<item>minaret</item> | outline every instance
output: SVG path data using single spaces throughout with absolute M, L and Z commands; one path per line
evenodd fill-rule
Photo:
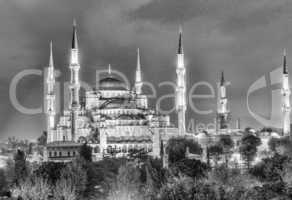
M 185 97 L 186 87 L 185 69 L 184 60 L 184 56 L 182 40 L 183 40 L 182 35 L 182 29 L 180 26 L 179 35 L 179 41 L 177 55 L 177 66 L 176 70 L 177 76 L 176 97 L 176 108 L 178 116 L 178 124 L 179 134 L 184 134 L 185 132 L 185 122 L 186 102 L 186 95 Z
M 69 65 L 71 77 L 70 80 L 70 102 L 69 106 L 71 109 L 71 120 L 72 140 L 73 140 L 77 139 L 75 137 L 77 133 L 77 124 L 78 112 L 80 108 L 79 95 L 80 86 L 79 77 L 79 71 L 80 67 L 79 60 L 79 54 L 78 45 L 77 34 L 76 23 L 74 19 L 73 26 L 73 32 L 72 43 L 71 52 L 70 67 Z
M 226 93 L 226 82 L 224 77 L 224 73 L 222 70 L 221 75 L 221 77 L 218 88 L 218 93 L 217 112 L 217 131 L 222 130 L 226 130 L 229 126 L 229 114 L 228 105 L 228 101 Z
M 135 88 L 136 94 L 141 94 L 142 92 L 142 85 L 143 87 L 142 78 L 141 66 L 140 59 L 140 52 L 138 47 L 137 52 L 137 62 L 136 71 L 135 84 Z
M 290 94 L 289 77 L 287 65 L 286 56 L 286 50 L 284 50 L 283 55 L 283 66 L 282 85 L 282 108 L 283 116 L 282 120 L 283 126 L 283 136 L 289 136 L 290 134 Z
M 53 55 L 52 44 L 52 40 L 50 43 L 50 52 L 49 65 L 47 68 L 47 76 L 46 81 L 47 85 L 46 98 L 47 103 L 46 107 L 47 121 L 47 132 L 49 137 L 48 138 L 48 142 L 50 142 L 51 138 L 51 129 L 52 131 L 55 127 L 55 122 L 56 108 L 55 101 L 56 97 L 55 92 L 55 80 Z
M 79 56 L 78 47 L 77 34 L 76 23 L 74 19 L 73 26 L 73 30 L 72 45 L 71 52 L 70 67 L 69 65 L 71 75 L 70 82 L 70 93 L 71 91 L 70 98 L 71 96 L 70 102 L 70 106 L 71 108 L 75 107 L 75 108 L 80 106 L 79 99 L 79 91 L 80 87 L 79 76 L 79 71 L 80 67 L 79 62 Z

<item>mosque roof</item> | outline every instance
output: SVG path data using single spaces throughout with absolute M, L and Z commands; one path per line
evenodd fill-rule
M 102 90 L 127 90 L 126 84 L 122 81 L 117 78 L 112 76 L 113 75 L 110 75 L 106 77 L 101 79 L 99 82 L 99 89 Z

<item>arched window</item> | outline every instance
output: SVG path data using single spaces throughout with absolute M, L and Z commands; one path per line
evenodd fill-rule
M 67 153 L 69 158 L 71 155 L 70 151 L 67 151 L 69 152 Z
M 54 152 L 54 156 L 56 157 L 57 156 L 57 152 Z
M 75 150 L 74 152 L 73 150 L 73 156 L 77 155 L 76 154 Z
M 59 152 L 59 157 L 63 156 L 62 155 L 62 152 Z

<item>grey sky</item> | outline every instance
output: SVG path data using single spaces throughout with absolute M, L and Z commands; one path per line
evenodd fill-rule
M 113 68 L 128 74 L 130 79 L 134 76 L 136 47 L 140 47 L 142 59 L 142 68 L 145 80 L 152 82 L 157 85 L 161 81 L 175 81 L 175 56 L 177 46 L 178 24 L 183 23 L 185 55 L 187 64 L 189 86 L 199 81 L 208 81 L 215 87 L 221 69 L 225 71 L 226 79 L 232 83 L 228 91 L 231 101 L 232 117 L 240 117 L 245 125 L 260 126 L 249 114 L 246 107 L 246 93 L 250 85 L 259 78 L 280 66 L 282 49 L 287 47 L 288 53 L 288 65 L 292 52 L 292 2 L 288 0 L 162 0 L 82 0 L 0 0 L 0 96 L 0 120 L 1 124 L 0 137 L 15 135 L 21 137 L 35 138 L 41 133 L 43 122 L 42 115 L 29 116 L 21 114 L 13 108 L 9 100 L 8 92 L 10 80 L 20 71 L 27 68 L 41 69 L 48 64 L 48 44 L 50 40 L 54 41 L 55 66 L 64 73 L 60 80 L 69 80 L 68 58 L 71 36 L 71 29 L 72 19 L 76 18 L 78 25 L 78 31 L 82 60 L 81 72 L 82 78 L 90 83 L 94 84 L 94 70 L 111 63 Z M 42 78 L 32 76 L 22 81 L 18 89 L 18 97 L 23 104 L 30 107 L 38 107 L 42 102 Z M 257 113 L 267 116 L 269 109 L 268 91 L 264 91 L 252 97 L 252 103 Z M 196 106 L 203 109 L 215 109 L 217 99 L 210 99 L 206 101 L 195 101 Z M 207 123 L 211 122 L 215 113 L 206 116 L 198 115 L 190 111 L 188 117 Z M 160 95 L 170 93 L 172 89 L 163 87 L 158 90 Z M 174 101 L 169 101 L 170 106 Z

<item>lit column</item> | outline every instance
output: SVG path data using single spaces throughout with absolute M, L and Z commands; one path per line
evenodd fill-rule
M 283 117 L 282 121 L 283 125 L 283 135 L 285 136 L 289 136 L 290 134 L 290 109 L 291 111 L 290 104 L 290 90 L 289 81 L 289 77 L 286 59 L 286 52 L 284 49 L 283 58 L 283 66 L 282 85 L 282 109 Z
M 140 52 L 138 47 L 137 52 L 137 63 L 136 70 L 135 85 L 135 90 L 137 94 L 141 94 L 142 92 L 142 84 L 143 86 L 142 79 L 141 65 L 140 60 Z
M 79 138 L 75 138 L 78 127 L 77 128 L 78 112 L 80 108 L 79 95 L 80 86 L 79 77 L 79 71 L 80 67 L 79 60 L 79 54 L 78 45 L 77 34 L 76 23 L 74 19 L 73 26 L 73 30 L 72 45 L 71 52 L 70 67 L 69 65 L 71 77 L 70 80 L 70 102 L 69 106 L 70 106 L 72 112 L 71 115 L 71 124 L 72 136 L 72 140 L 75 140 Z
M 47 124 L 47 142 L 52 142 L 53 135 L 51 134 L 54 134 L 53 131 L 55 127 L 55 119 L 56 111 L 55 98 L 56 100 L 55 91 L 55 80 L 53 54 L 52 46 L 52 42 L 50 42 L 50 54 L 49 65 L 47 68 L 47 73 L 46 82 L 47 86 L 46 91 L 46 104 Z
M 186 94 L 185 96 L 186 90 L 186 82 L 185 73 L 184 56 L 182 40 L 182 30 L 180 27 L 179 36 L 179 43 L 177 55 L 177 66 L 176 70 L 177 76 L 176 98 L 176 108 L 178 116 L 178 126 L 179 134 L 184 134 L 185 132 L 185 122 L 186 102 Z

